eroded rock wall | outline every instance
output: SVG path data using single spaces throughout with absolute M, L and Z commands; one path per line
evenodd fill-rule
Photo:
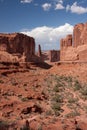
M 66 38 L 62 39 L 61 38 L 60 45 L 60 60 L 65 61 L 63 60 L 68 60 L 73 59 L 74 61 L 76 53 L 75 55 L 74 53 L 74 49 L 72 47 L 72 35 L 67 35 Z M 71 57 L 72 57 L 72 58 L 71 59 Z
M 20 33 L 14 33 L 10 34 L 0 34 L 0 51 L 5 51 L 10 54 L 12 55 L 15 54 L 20 54 L 22 58 L 22 56 L 25 56 L 25 60 L 27 61 L 31 61 L 32 60 L 32 56 L 36 55 L 35 54 L 35 42 L 33 38 Z
M 63 61 L 87 61 L 87 23 L 83 24 L 82 23 L 80 24 L 75 25 L 73 32 L 73 36 L 69 35 L 65 37 L 67 38 L 61 39 L 60 44 L 60 60 Z
M 49 51 L 49 61 L 52 62 L 56 62 L 60 60 L 60 51 L 56 50 L 53 50 Z
M 82 45 L 86 44 L 87 46 L 87 23 L 84 24 L 82 23 L 75 25 L 73 32 L 73 41 L 74 47 L 79 47 L 77 46 Z

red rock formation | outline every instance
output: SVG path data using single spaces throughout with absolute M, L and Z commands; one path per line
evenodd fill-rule
M 62 39 L 61 38 L 60 45 L 60 49 L 61 47 L 60 51 L 61 49 L 60 54 L 60 59 L 62 60 L 66 60 L 64 59 L 68 60 L 69 59 L 65 58 L 67 49 L 71 47 L 72 47 L 72 35 L 67 35 L 66 38 Z M 71 52 L 70 51 L 70 53 L 71 53 Z
M 49 53 L 49 58 L 50 62 L 55 62 L 60 60 L 60 51 L 56 50 L 51 50 Z
M 62 39 L 61 40 L 61 49 L 63 49 L 63 48 L 72 46 L 72 35 L 67 35 L 66 38 Z
M 74 46 L 76 47 L 80 45 L 87 44 L 87 23 L 84 24 L 82 23 L 75 25 L 73 33 Z
M 42 52 L 41 51 L 41 47 L 42 46 L 38 45 L 38 56 L 41 57 Z
M 60 46 L 61 48 L 60 51 L 61 49 L 60 54 L 60 60 L 63 61 L 77 61 L 75 60 L 83 61 L 87 61 L 87 23 L 83 24 L 82 23 L 80 24 L 75 25 L 73 32 L 73 39 L 71 35 L 68 35 L 65 39 L 61 39 Z M 73 44 L 72 42 L 73 40 Z
M 13 33 L 11 34 L 0 34 L 0 51 L 5 51 L 9 53 L 10 54 L 21 54 L 21 57 L 24 53 L 25 54 L 26 60 L 27 61 L 31 61 L 33 55 L 34 57 L 35 53 L 35 42 L 33 38 L 25 35 L 23 34 L 17 33 Z

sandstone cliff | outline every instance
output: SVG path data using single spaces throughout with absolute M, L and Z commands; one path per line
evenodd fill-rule
M 12 57 L 16 56 L 20 59 L 18 60 L 27 61 L 31 61 L 35 54 L 35 42 L 33 38 L 20 33 L 14 33 L 10 34 L 0 34 L 0 57 L 3 57 L 4 55 L 6 61 L 6 57 L 5 55 L 7 52 L 9 56 Z M 8 61 L 12 59 L 11 57 L 11 59 L 7 58 L 8 60 Z M 0 58 L 0 60 L 3 60 L 3 58 Z
M 82 23 L 80 24 L 75 25 L 73 32 L 73 36 L 71 35 L 66 36 L 66 37 L 67 38 L 61 39 L 60 44 L 60 60 L 63 61 L 87 61 L 87 23 L 83 24 Z
M 76 48 L 77 46 L 86 44 L 87 46 L 87 23 L 84 24 L 82 23 L 75 25 L 73 32 L 73 37 L 74 43 L 73 43 Z

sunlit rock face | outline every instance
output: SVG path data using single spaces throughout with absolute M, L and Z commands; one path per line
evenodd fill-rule
M 77 46 L 87 44 L 87 23 L 84 24 L 82 23 L 75 25 L 73 32 L 73 36 L 74 46 L 77 47 Z
M 62 39 L 61 38 L 60 45 L 60 60 L 63 61 L 87 61 L 87 23 L 84 24 L 82 23 L 75 25 L 73 32 L 73 36 L 71 35 L 67 35 L 66 38 Z

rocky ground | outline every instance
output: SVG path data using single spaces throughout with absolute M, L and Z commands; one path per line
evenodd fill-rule
M 18 64 L 10 64 L 12 65 L 6 64 L 0 64 L 0 130 L 87 130 L 87 63 L 55 63 L 50 65 L 44 64 L 30 64 L 26 65 L 24 64 L 19 66 Z

